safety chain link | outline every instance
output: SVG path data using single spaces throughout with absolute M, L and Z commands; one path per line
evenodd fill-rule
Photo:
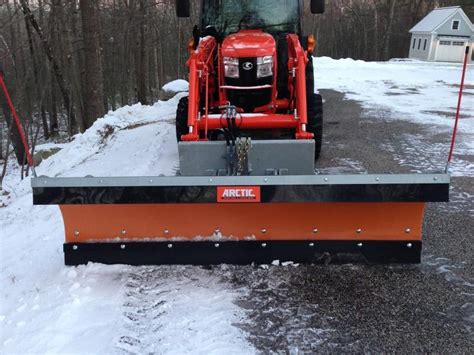
M 249 160 L 248 156 L 250 151 L 252 147 L 252 143 L 251 138 L 237 138 L 236 143 L 237 166 L 237 175 L 249 175 L 250 171 L 249 166 Z

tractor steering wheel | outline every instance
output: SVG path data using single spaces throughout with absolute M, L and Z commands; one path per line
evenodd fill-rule
M 255 13 L 251 14 L 252 13 L 246 13 L 241 19 L 239 22 L 238 29 L 239 31 L 242 30 L 242 26 L 245 25 L 244 29 L 248 29 L 263 28 L 266 26 L 264 20 Z

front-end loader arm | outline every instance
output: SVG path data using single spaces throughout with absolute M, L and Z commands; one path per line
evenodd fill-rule
M 195 141 L 199 140 L 199 129 L 198 125 L 200 117 L 200 106 L 202 99 L 201 93 L 204 91 L 206 93 L 204 98 L 207 111 L 209 103 L 210 88 L 213 83 L 213 78 L 215 74 L 214 60 L 217 52 L 217 42 L 215 38 L 211 36 L 207 36 L 201 40 L 197 48 L 192 54 L 187 64 L 189 68 L 189 97 L 188 120 L 189 133 L 181 137 L 183 141 Z

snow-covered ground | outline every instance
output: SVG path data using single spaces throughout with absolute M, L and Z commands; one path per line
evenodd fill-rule
M 69 269 L 63 265 L 62 247 L 64 230 L 58 207 L 33 207 L 29 178 L 19 182 L 19 169 L 9 161 L 8 172 L 0 198 L 0 353 L 129 353 L 192 353 L 239 354 L 256 352 L 246 339 L 246 333 L 233 325 L 246 317 L 245 311 L 234 302 L 246 290 L 239 290 L 223 281 L 213 271 L 190 267 L 143 267 L 91 265 Z M 152 106 L 128 106 L 109 113 L 84 134 L 76 136 L 71 143 L 61 145 L 62 150 L 42 163 L 37 169 L 38 175 L 59 176 L 106 176 L 173 175 L 178 167 L 177 147 L 174 129 L 174 113 L 178 101 L 183 93 L 167 102 L 159 102 Z M 449 130 L 453 123 L 452 115 L 457 99 L 457 84 L 460 78 L 460 66 L 417 62 L 367 63 L 348 59 L 335 61 L 329 58 L 319 58 L 315 60 L 317 86 L 346 92 L 348 98 L 360 100 L 367 109 L 382 108 L 406 119 L 441 130 Z M 471 67 L 468 75 L 463 117 L 460 128 L 460 148 L 464 154 L 472 155 L 474 150 L 474 133 L 473 104 L 474 84 Z M 169 84 L 173 89 L 186 87 L 184 82 Z M 472 167 L 461 173 L 474 177 Z M 50 149 L 55 145 L 47 144 L 39 149 Z
M 132 285 L 137 275 L 146 274 L 146 269 L 118 266 L 89 265 L 76 268 L 66 268 L 63 264 L 62 242 L 64 230 L 58 207 L 33 207 L 29 178 L 19 183 L 19 171 L 11 161 L 4 187 L 8 194 L 0 200 L 6 206 L 0 209 L 0 353 L 59 353 L 102 353 L 127 352 L 130 347 L 144 352 L 187 353 L 197 351 L 203 353 L 222 353 L 223 348 L 234 354 L 252 352 L 243 335 L 233 324 L 243 317 L 243 311 L 232 303 L 238 294 L 214 275 L 197 268 L 188 268 L 186 272 L 180 269 L 160 268 L 153 270 L 156 280 L 149 290 L 138 290 Z M 61 151 L 41 164 L 37 169 L 38 175 L 59 176 L 94 176 L 174 175 L 178 165 L 177 148 L 174 127 L 174 116 L 179 96 L 167 102 L 159 102 L 152 106 L 133 105 L 108 114 L 84 134 L 76 136 L 73 142 L 62 146 Z M 133 323 L 133 314 L 150 317 L 157 316 L 158 311 L 161 319 L 157 322 L 141 320 L 141 325 L 148 325 L 151 329 L 139 329 Z M 156 292 L 150 297 L 140 297 L 142 292 Z M 39 149 L 52 149 L 50 143 Z M 159 304 L 146 304 L 160 299 Z M 156 333 L 145 335 L 154 328 Z
M 345 98 L 359 101 L 368 112 L 382 112 L 384 120 L 391 116 L 395 119 L 413 122 L 427 127 L 433 135 L 440 133 L 451 133 L 453 129 L 461 79 L 462 65 L 453 63 L 433 63 L 414 60 L 394 60 L 387 62 L 366 62 L 349 58 L 337 60 L 326 57 L 314 58 L 316 85 L 318 89 L 331 89 L 345 93 Z M 467 70 L 455 155 L 450 172 L 455 176 L 474 176 L 474 165 L 458 156 L 474 156 L 474 64 L 469 64 Z M 424 143 L 425 154 L 432 150 L 432 155 L 441 158 L 434 165 L 441 168 L 446 162 L 450 144 L 439 144 L 428 146 Z M 415 161 L 421 173 L 431 166 L 419 158 L 428 155 L 419 153 L 418 159 L 414 156 L 409 158 Z M 423 143 L 417 136 L 407 138 L 415 144 L 406 146 L 407 151 L 418 150 Z M 401 157 L 398 162 L 403 165 L 408 163 Z
M 327 57 L 314 58 L 316 84 L 319 89 L 332 89 L 346 93 L 346 98 L 361 101 L 364 106 L 369 109 L 386 108 L 398 113 L 397 118 L 402 118 L 418 123 L 452 128 L 454 120 L 462 68 L 461 64 L 433 63 L 414 61 L 368 62 L 350 59 L 333 60 Z M 461 124 L 459 128 L 461 132 L 474 133 L 474 65 L 470 64 L 467 73 Z M 474 150 L 474 140 L 471 146 Z

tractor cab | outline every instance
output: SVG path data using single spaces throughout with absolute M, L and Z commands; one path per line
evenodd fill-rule
M 225 36 L 244 30 L 252 29 L 256 29 L 275 34 L 282 33 L 300 33 L 302 15 L 300 9 L 301 4 L 297 1 L 279 0 L 246 0 L 242 1 L 234 0 L 204 0 L 202 6 L 202 28 L 214 27 L 220 33 Z

